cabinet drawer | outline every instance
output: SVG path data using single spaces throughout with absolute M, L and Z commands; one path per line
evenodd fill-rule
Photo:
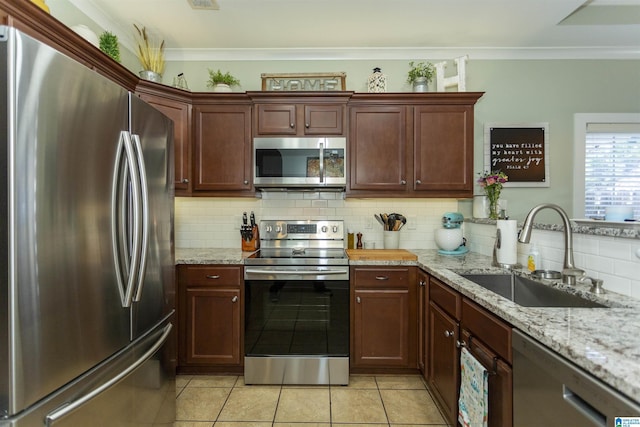
M 393 268 L 387 267 L 383 268 L 367 267 L 356 267 L 352 269 L 352 275 L 354 282 L 356 288 L 408 288 L 411 282 L 412 272 L 412 267 L 405 267 Z
M 461 295 L 456 291 L 431 276 L 429 280 L 430 284 L 429 294 L 430 292 L 430 300 L 437 304 L 446 312 L 457 320 L 459 320 L 461 315 Z
M 218 285 L 231 286 L 240 286 L 242 283 L 242 266 L 189 266 L 186 270 L 186 280 L 187 286 L 192 286 L 196 285 L 201 286 L 214 286 Z
M 483 342 L 500 357 L 510 363 L 512 363 L 511 334 L 511 326 L 501 320 L 483 308 L 469 300 L 464 298 L 462 302 L 462 323 L 467 330 L 471 333 L 472 339 L 476 337 Z

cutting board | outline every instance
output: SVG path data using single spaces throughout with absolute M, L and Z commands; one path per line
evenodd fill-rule
M 385 261 L 412 260 L 417 260 L 417 256 L 409 251 L 402 249 L 346 249 L 346 252 L 350 260 L 381 260 Z

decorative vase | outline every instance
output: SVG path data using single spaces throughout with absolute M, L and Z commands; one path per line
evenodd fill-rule
M 428 82 L 426 77 L 417 77 L 413 82 L 413 91 L 416 92 L 428 92 Z
M 367 90 L 370 93 L 382 93 L 386 92 L 386 76 L 382 73 L 380 68 L 377 67 L 373 69 L 373 73 L 368 77 L 368 81 Z
M 219 83 L 215 85 L 213 89 L 214 92 L 232 92 L 232 91 L 231 87 L 227 84 L 221 83 Z
M 147 80 L 160 83 L 162 82 L 162 75 L 153 71 L 147 70 L 143 70 L 145 71 L 140 71 L 139 74 L 141 78 Z
M 498 198 L 492 199 L 494 198 L 489 198 L 489 218 L 492 219 L 497 220 L 499 217 L 499 213 Z

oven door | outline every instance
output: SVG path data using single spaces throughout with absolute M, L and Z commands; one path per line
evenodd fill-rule
M 260 280 L 254 277 L 260 273 L 251 272 L 263 267 L 245 267 L 245 383 L 250 384 L 348 384 L 349 370 L 349 293 L 348 266 L 346 272 L 346 279 L 340 274 L 322 274 L 313 276 L 306 274 L 286 274 L 281 276 L 274 272 L 266 273 Z
M 330 138 L 254 138 L 254 186 L 258 188 L 279 187 L 331 187 L 344 188 L 346 184 L 345 166 L 346 162 L 346 138 L 342 137 Z

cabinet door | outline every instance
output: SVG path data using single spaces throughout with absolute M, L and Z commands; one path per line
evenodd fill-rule
M 450 106 L 425 106 L 414 106 L 414 172 L 413 187 L 414 191 L 440 192 L 444 196 L 471 196 L 473 191 L 473 106 L 456 105 Z
M 187 348 L 186 359 L 187 364 L 214 365 L 239 365 L 241 361 L 240 352 L 241 312 L 240 289 L 208 288 L 195 288 L 186 289 L 187 314 L 186 341 Z
M 409 289 L 395 289 L 393 290 L 355 290 L 354 319 L 354 335 L 353 362 L 355 366 L 388 367 L 409 367 Z
M 427 361 L 428 341 L 428 312 L 429 296 L 428 275 L 421 270 L 417 273 L 418 291 L 418 366 L 424 377 L 426 380 L 428 377 Z
M 297 135 L 296 116 L 296 104 L 256 104 L 257 124 L 256 134 L 260 135 Z
M 429 384 L 435 397 L 440 404 L 444 414 L 450 423 L 455 424 L 457 417 L 457 402 L 459 379 L 459 352 L 456 344 L 459 327 L 458 322 L 445 313 L 439 306 L 431 302 L 429 320 L 429 353 L 428 357 L 429 371 Z
M 251 180 L 251 107 L 247 105 L 204 105 L 194 107 L 195 123 L 195 177 L 194 190 L 251 190 Z
M 191 137 L 191 122 L 190 118 L 191 110 L 191 106 L 187 103 L 147 94 L 140 94 L 140 98 L 148 103 L 171 119 L 174 123 L 175 179 L 174 187 L 177 193 L 190 191 L 191 170 L 190 165 Z
M 513 390 L 512 369 L 510 365 L 503 360 L 484 343 L 467 330 L 463 328 L 461 334 L 463 341 L 472 355 L 489 371 L 488 384 L 489 393 L 488 400 L 488 427 L 509 427 L 513 426 Z
M 350 108 L 350 120 L 349 124 L 350 142 L 350 190 L 398 191 L 407 192 L 407 115 L 405 106 L 356 106 Z
M 344 106 L 340 105 L 304 105 L 304 133 L 307 135 L 343 135 L 344 110 Z

